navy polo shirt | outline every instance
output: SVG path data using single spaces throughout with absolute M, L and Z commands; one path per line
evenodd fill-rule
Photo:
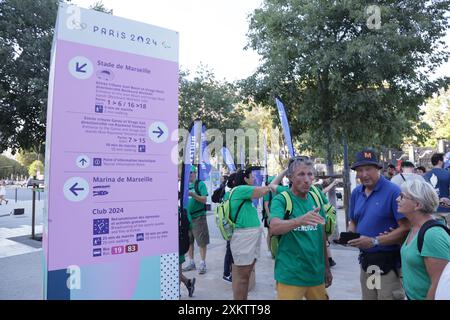
M 438 194 L 439 198 L 445 197 L 449 198 L 450 180 L 450 172 L 440 168 L 434 168 L 430 171 L 424 175 L 425 180 L 431 184 L 434 187 Z M 437 212 L 450 213 L 450 208 L 442 206 L 438 206 Z M 434 174 L 435 178 L 432 178 Z
M 356 225 L 356 231 L 364 236 L 375 237 L 381 233 L 387 231 L 391 228 L 396 228 L 399 226 L 397 221 L 405 217 L 397 211 L 397 204 L 396 200 L 400 193 L 400 188 L 396 185 L 392 183 L 382 176 L 380 178 L 371 194 L 367 197 L 365 193 L 365 187 L 360 185 L 354 189 L 351 196 L 350 209 L 349 213 L 350 219 L 354 221 Z M 399 250 L 400 246 L 398 245 L 382 246 L 381 245 L 368 249 L 361 250 L 367 252 L 388 251 Z

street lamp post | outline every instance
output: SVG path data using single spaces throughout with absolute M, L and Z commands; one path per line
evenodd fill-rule
M 349 218 L 348 220 L 349 215 L 348 210 L 349 212 L 350 194 L 351 191 L 349 170 L 348 151 L 348 145 L 346 140 L 344 137 L 343 141 L 344 155 L 344 169 L 343 173 L 344 191 L 344 209 L 345 213 L 346 229 L 347 229 L 349 222 Z

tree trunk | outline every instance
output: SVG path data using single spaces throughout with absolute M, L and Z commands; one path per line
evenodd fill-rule
M 333 158 L 332 149 L 330 144 L 328 144 L 326 150 L 326 161 L 327 175 L 329 176 L 333 176 L 334 174 Z M 332 188 L 328 193 L 328 199 L 331 205 L 336 206 L 335 188 Z M 328 127 L 327 132 L 328 130 L 327 136 L 330 137 L 331 131 L 330 127 Z
M 345 214 L 346 228 L 348 227 L 349 219 L 349 208 L 351 192 L 350 179 L 350 170 L 348 158 L 348 146 L 346 138 L 343 138 L 344 158 L 343 178 L 344 186 L 344 196 L 343 194 L 344 206 Z

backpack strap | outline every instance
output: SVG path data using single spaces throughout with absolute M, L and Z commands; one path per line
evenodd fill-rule
M 423 252 L 422 251 L 424 240 L 425 234 L 428 229 L 435 227 L 440 227 L 447 231 L 446 232 L 450 237 L 450 229 L 449 229 L 444 225 L 439 222 L 439 221 L 432 219 L 433 220 L 429 220 L 422 225 L 418 233 L 418 239 L 417 244 L 419 253 Z
M 199 185 L 200 181 L 198 180 L 196 180 L 194 184 L 194 190 L 196 194 L 200 196 L 201 194 L 200 195 Z
M 238 208 L 237 213 L 236 211 L 235 220 L 234 218 L 233 222 L 236 223 L 238 215 L 243 205 L 246 201 L 249 201 L 247 200 L 243 200 L 239 207 Z M 235 189 L 234 187 L 230 192 L 230 196 L 229 196 L 228 200 L 230 204 L 230 215 L 231 213 L 231 198 L 232 194 Z
M 404 181 L 406 182 L 406 180 L 402 173 L 400 173 L 401 176 Z
M 261 222 L 262 221 L 266 219 L 267 219 L 267 214 L 266 209 L 264 204 L 264 200 L 263 203 L 262 214 L 262 218 Z M 269 192 L 269 196 L 268 207 L 270 208 L 271 203 L 273 196 L 271 191 Z
M 323 207 L 324 203 L 323 204 L 323 200 L 316 186 L 311 186 L 309 193 L 312 197 L 317 207 Z
M 284 220 L 288 220 L 290 216 L 292 213 L 293 208 L 291 196 L 289 195 L 288 191 L 284 191 L 280 194 L 284 197 L 286 204 L 285 211 Z
M 330 204 L 329 205 L 325 205 L 325 210 L 327 215 L 333 214 L 336 215 L 336 211 L 334 207 Z
M 284 191 L 280 193 L 284 198 L 286 203 L 285 210 L 285 214 L 283 220 L 288 220 L 291 215 L 293 210 L 292 199 L 288 191 Z M 284 236 L 282 235 L 273 236 L 272 234 L 272 237 L 277 237 L 278 241 L 281 241 L 281 238 Z

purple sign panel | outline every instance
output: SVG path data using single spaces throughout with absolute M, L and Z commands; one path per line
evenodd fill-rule
M 47 129 L 46 180 L 48 191 L 44 237 L 46 258 L 45 298 L 54 299 L 178 299 L 178 259 L 177 166 L 171 159 L 172 149 L 177 148 L 177 141 L 170 140 L 171 134 L 178 126 L 177 112 L 178 100 L 178 34 L 172 31 L 64 4 L 60 4 L 52 55 Z M 91 283 L 92 278 L 102 286 L 96 286 Z M 166 282 L 164 278 L 176 280 Z

